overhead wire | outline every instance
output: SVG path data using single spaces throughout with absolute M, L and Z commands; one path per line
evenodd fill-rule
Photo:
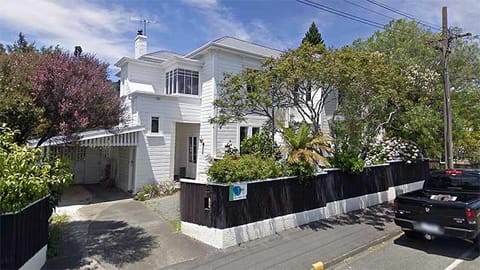
M 349 13 L 321 4 L 312 0 L 295 0 L 295 1 L 327 12 L 333 14 L 367 25 L 378 28 L 383 30 L 387 30 L 387 26 L 382 23 L 368 19 Z M 390 29 L 390 30 L 399 34 L 409 34 L 405 31 L 404 31 L 396 29 Z
M 295 0 L 298 2 L 318 9 L 349 19 L 355 21 L 374 27 L 382 29 L 385 29 L 385 26 L 383 24 L 367 19 L 345 12 L 332 8 L 310 0 Z
M 436 30 L 440 31 L 442 30 L 441 28 L 430 23 L 419 19 L 410 14 L 387 5 L 377 1 L 373 0 L 365 0 L 370 3 L 397 14 L 410 19 L 426 27 Z
M 384 17 L 390 19 L 394 20 L 397 19 L 391 16 L 386 15 L 380 12 L 368 8 L 354 2 L 348 0 L 344 0 L 345 2 L 357 7 L 358 7 L 365 10 L 369 11 L 373 13 Z

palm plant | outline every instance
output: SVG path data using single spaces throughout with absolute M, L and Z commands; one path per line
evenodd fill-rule
M 284 140 L 285 144 L 281 149 L 283 152 L 288 154 L 287 162 L 291 164 L 302 163 L 304 162 L 313 168 L 316 165 L 323 167 L 328 167 L 330 165 L 327 159 L 324 155 L 332 152 L 330 145 L 332 139 L 330 136 L 319 133 L 313 133 L 311 128 L 308 124 L 303 122 L 297 130 L 289 127 L 283 128 L 282 136 Z

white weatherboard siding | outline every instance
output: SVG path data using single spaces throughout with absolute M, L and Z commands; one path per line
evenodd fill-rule
M 214 75 L 217 82 L 221 82 L 224 78 L 224 73 L 241 73 L 245 68 L 260 69 L 262 61 L 261 59 L 231 53 L 223 51 L 219 51 L 216 55 L 215 62 L 215 70 Z M 233 146 L 239 149 L 239 126 L 257 127 L 261 127 L 267 119 L 266 117 L 252 115 L 247 117 L 245 122 L 237 123 L 229 123 L 221 127 L 216 129 L 216 156 L 221 157 L 223 156 L 225 148 L 224 149 L 225 144 L 231 142 Z M 221 92 L 221 89 L 217 90 Z
M 193 136 L 198 138 L 200 130 L 200 124 L 176 123 L 175 138 L 176 138 L 175 145 L 175 155 L 174 153 L 175 160 L 174 175 L 180 175 L 180 168 L 182 167 L 187 168 L 188 164 L 188 138 Z M 197 146 L 197 154 L 201 150 L 198 144 Z
M 214 114 L 213 102 L 215 87 L 216 87 L 214 77 L 210 80 L 202 83 L 202 88 L 203 92 L 200 116 L 201 116 L 200 129 L 200 140 L 204 140 L 201 144 L 199 141 L 199 151 L 197 169 L 197 180 L 202 181 L 207 181 L 207 175 L 206 173 L 210 164 L 210 160 L 214 155 L 213 151 L 214 137 L 214 133 L 215 125 L 210 124 L 209 120 Z
M 143 65 L 130 63 L 128 66 L 128 75 L 127 88 L 131 92 L 136 91 L 153 93 L 160 94 L 164 94 L 165 82 L 165 71 L 161 68 L 156 67 L 148 65 Z
M 237 147 L 238 125 L 237 123 L 228 123 L 216 129 L 216 157 L 223 157 L 223 156 L 225 152 L 225 145 L 229 143 L 233 144 L 232 145 L 232 146 Z
M 129 156 L 131 147 L 118 147 L 118 151 L 117 156 L 118 154 L 117 171 L 117 175 L 115 179 L 115 185 L 121 189 L 125 191 L 128 191 L 129 187 L 128 188 L 129 174 L 129 169 L 131 166 L 130 158 Z
M 366 208 L 370 206 L 393 200 L 399 194 L 421 189 L 424 181 L 419 181 L 413 183 L 392 187 L 386 191 L 374 193 L 352 198 L 328 203 L 325 207 L 318 208 L 297 213 L 290 214 L 260 221 L 234 227 L 223 229 L 212 228 L 192 223 L 182 221 L 181 227 L 183 233 L 212 246 L 219 248 L 225 248 L 237 245 L 245 242 L 274 234 L 289 229 L 323 219 L 353 211 Z
M 175 122 L 195 123 L 199 123 L 200 119 L 200 99 L 197 97 L 189 97 L 137 95 L 135 96 L 137 109 L 139 109 L 139 124 L 145 126 L 146 130 L 139 135 L 139 140 L 136 153 L 135 186 L 135 191 L 137 191 L 143 186 L 149 184 L 173 179 L 173 169 L 174 164 L 173 160 L 175 145 Z M 159 134 L 151 133 L 151 116 L 160 117 L 159 130 Z

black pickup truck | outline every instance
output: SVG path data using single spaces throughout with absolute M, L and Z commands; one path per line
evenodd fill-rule
M 395 224 L 401 227 L 407 237 L 413 238 L 424 235 L 428 240 L 437 237 L 451 237 L 471 240 L 480 250 L 480 171 L 468 170 L 445 170 L 432 172 L 429 177 L 424 183 L 423 189 L 407 193 L 397 196 L 394 202 Z

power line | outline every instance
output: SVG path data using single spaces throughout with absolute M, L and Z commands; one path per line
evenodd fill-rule
M 311 0 L 295 0 L 298 2 L 309 6 L 318 9 L 334 14 L 360 23 L 375 27 L 383 30 L 387 30 L 387 27 L 381 23 L 367 19 L 345 12 L 338 10 L 316 2 Z M 391 28 L 390 31 L 397 33 L 400 35 L 410 34 L 409 31 L 402 30 L 396 29 Z
M 329 7 L 310 0 L 296 0 L 297 2 L 316 8 L 336 15 L 355 21 L 371 26 L 382 29 L 385 29 L 385 26 L 383 24 L 367 19 L 358 16 Z
M 346 2 L 350 4 L 365 10 L 369 11 L 373 13 L 384 17 L 387 18 L 394 20 L 396 19 L 396 18 L 386 15 L 382 13 L 365 7 L 361 5 L 354 2 L 352 2 L 348 0 L 343 0 Z
M 366 0 L 366 1 L 390 11 L 397 14 L 410 19 L 417 22 L 418 23 L 429 28 L 431 28 L 435 30 L 439 31 L 443 30 L 441 28 L 425 21 L 419 19 L 410 14 L 407 13 L 399 10 L 387 5 L 374 0 Z

